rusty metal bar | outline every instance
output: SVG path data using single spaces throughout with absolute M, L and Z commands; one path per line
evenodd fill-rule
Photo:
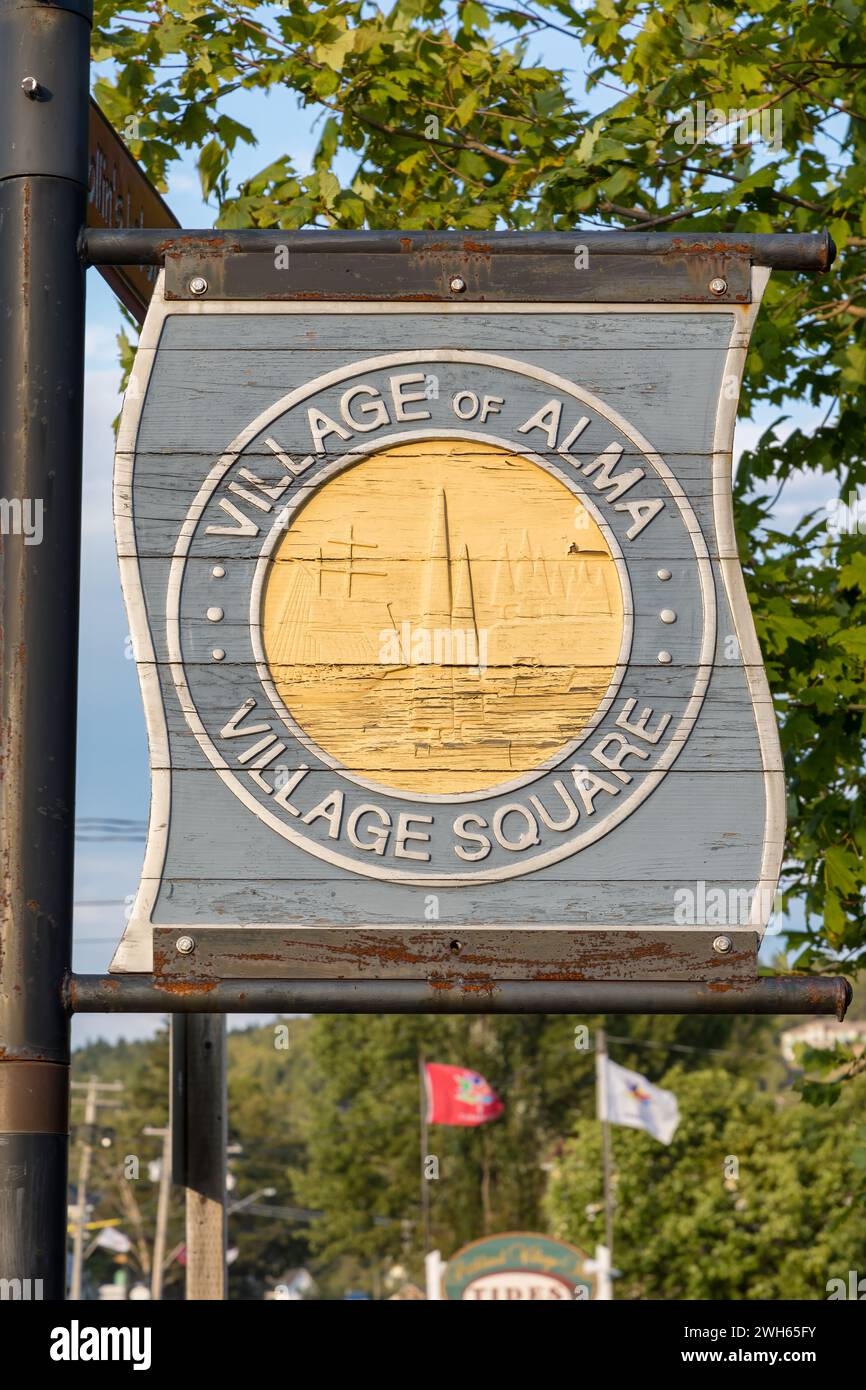
M 242 1013 L 253 1012 L 301 1013 L 550 1014 L 830 1014 L 842 1020 L 852 997 L 850 985 L 842 978 L 782 976 L 762 977 L 748 984 L 695 983 L 662 981 L 590 982 L 506 981 L 481 987 L 444 986 L 422 980 L 236 980 L 171 982 L 148 976 L 72 975 L 63 991 L 69 1012 Z
M 830 268 L 837 249 L 828 233 L 736 234 L 709 232 L 699 228 L 673 233 L 630 231 L 598 231 L 538 232 L 502 231 L 483 233 L 464 231 L 429 232 L 408 230 L 368 231 L 193 230 L 137 229 L 104 230 L 87 228 L 80 233 L 79 250 L 87 265 L 161 264 L 166 255 L 205 250 L 210 255 L 226 252 L 264 252 L 272 255 L 277 244 L 297 253 L 331 254 L 335 253 L 421 255 L 452 252 L 481 256 L 510 255 L 546 255 L 573 256 L 576 246 L 586 247 L 590 255 L 651 257 L 724 254 L 748 258 L 753 264 L 784 270 L 821 272 Z
M 690 928 L 576 929 L 552 923 L 549 928 L 396 926 L 385 929 L 359 925 L 351 927 L 196 927 L 193 938 L 184 928 L 153 927 L 153 975 L 164 983 L 189 979 L 245 979 L 434 980 L 441 986 L 453 983 L 476 989 L 491 981 L 559 982 L 619 981 L 752 982 L 757 977 L 758 933 L 753 929 L 729 929 L 730 948 L 722 955 L 714 948 L 714 932 Z M 179 951 L 178 942 L 184 937 L 193 950 Z

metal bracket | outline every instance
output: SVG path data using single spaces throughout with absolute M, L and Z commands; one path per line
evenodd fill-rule
M 552 924 L 543 928 L 498 928 L 458 927 L 427 929 L 409 925 L 398 927 L 306 928 L 254 927 L 154 928 L 154 977 L 165 982 L 268 979 L 421 980 L 444 986 L 492 987 L 504 981 L 599 981 L 606 980 L 752 982 L 757 978 L 758 934 L 753 930 L 718 931 L 627 929 L 581 930 Z
M 560 232 L 376 231 L 290 231 L 240 230 L 83 229 L 79 250 L 86 263 L 98 265 L 166 264 L 166 298 L 182 300 L 388 300 L 538 302 L 750 303 L 750 267 L 757 265 L 786 270 L 820 272 L 830 267 L 836 251 L 829 234 L 732 234 L 685 228 L 675 233 L 628 231 L 591 231 L 579 228 Z
M 750 258 L 741 254 L 711 251 L 657 255 L 608 255 L 587 251 L 585 259 L 577 254 L 578 233 L 567 250 L 559 254 L 492 254 L 482 245 L 455 247 L 447 244 L 399 254 L 353 251 L 321 254 L 313 250 L 295 251 L 275 238 L 268 251 L 171 250 L 166 256 L 165 298 L 169 300 L 231 301 L 358 300 L 473 302 L 715 303 L 750 303 Z

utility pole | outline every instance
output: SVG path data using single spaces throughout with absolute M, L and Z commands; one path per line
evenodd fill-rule
M 71 961 L 78 614 L 84 361 L 84 270 L 76 245 L 85 220 L 88 167 L 88 101 L 92 0 L 0 0 L 0 325 L 0 494 L 4 501 L 0 570 L 0 749 L 5 773 L 0 783 L 0 1279 L 42 1279 L 45 1300 L 62 1300 L 66 1294 L 69 1028 L 61 992 Z
M 99 1106 L 110 1106 L 119 1103 L 112 1098 L 100 1099 L 100 1091 L 116 1092 L 124 1088 L 121 1082 L 101 1083 L 92 1075 L 86 1083 L 72 1082 L 72 1089 L 86 1089 L 85 1109 L 78 1177 L 74 1228 L 72 1270 L 69 1296 L 72 1301 L 80 1301 L 81 1294 L 84 1254 L 84 1241 L 87 1207 L 87 1193 L 92 1159 L 94 1130 L 96 1125 Z
M 226 1016 L 215 1014 L 174 1015 L 171 1022 L 171 1112 L 173 1180 L 186 1188 L 186 1299 L 190 1301 L 226 1299 L 226 1165 L 227 1131 Z
M 172 1146 L 170 1125 L 162 1128 L 148 1126 L 142 1131 L 146 1136 L 161 1137 L 163 1142 L 160 1164 L 160 1181 L 157 1210 L 151 1277 L 151 1296 L 154 1301 L 161 1301 L 164 1272 L 166 1240 L 172 1178 L 171 1165 L 171 1156 Z

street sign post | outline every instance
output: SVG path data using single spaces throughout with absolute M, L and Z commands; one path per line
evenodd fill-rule
M 87 227 L 96 229 L 177 228 L 180 224 L 92 97 L 89 104 L 89 161 L 87 195 Z M 124 305 L 140 323 L 144 320 L 156 280 L 156 267 L 146 265 L 112 266 L 100 267 L 100 272 Z
M 4 529 L 0 551 L 2 762 L 0 807 L 0 1279 L 40 1279 L 46 1300 L 65 1297 L 69 1063 L 69 1018 L 60 993 L 71 964 L 81 452 L 84 373 L 84 268 L 76 248 L 85 215 L 90 7 L 88 0 L 0 0 L 0 320 L 3 326 L 0 377 L 0 495 L 42 515 L 39 545 L 19 528 Z

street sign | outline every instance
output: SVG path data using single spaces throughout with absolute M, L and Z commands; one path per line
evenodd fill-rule
M 153 800 L 143 882 L 112 968 L 161 976 L 461 980 L 480 989 L 505 979 L 745 981 L 754 978 L 756 947 L 772 910 L 784 835 L 782 766 L 774 717 L 738 559 L 731 507 L 731 453 L 737 394 L 749 335 L 769 271 L 717 250 L 647 266 L 621 256 L 463 256 L 450 276 L 445 257 L 295 253 L 278 243 L 266 253 L 171 253 L 151 304 L 121 421 L 116 468 L 117 547 L 150 737 Z M 309 297 L 318 272 L 324 298 Z
M 473 1301 L 557 1300 L 588 1301 L 596 1296 L 593 1279 L 585 1272 L 589 1257 L 578 1248 L 547 1236 L 534 1233 L 512 1232 L 481 1239 L 462 1247 L 447 1263 L 444 1278 L 444 1293 L 448 1300 Z
M 148 227 L 173 229 L 179 226 L 178 221 L 97 104 L 91 98 L 89 109 L 89 171 L 87 197 L 87 225 L 94 228 L 113 229 Z M 156 268 L 152 266 L 134 266 L 100 265 L 100 272 L 125 306 L 139 322 L 143 322 L 156 280 Z

